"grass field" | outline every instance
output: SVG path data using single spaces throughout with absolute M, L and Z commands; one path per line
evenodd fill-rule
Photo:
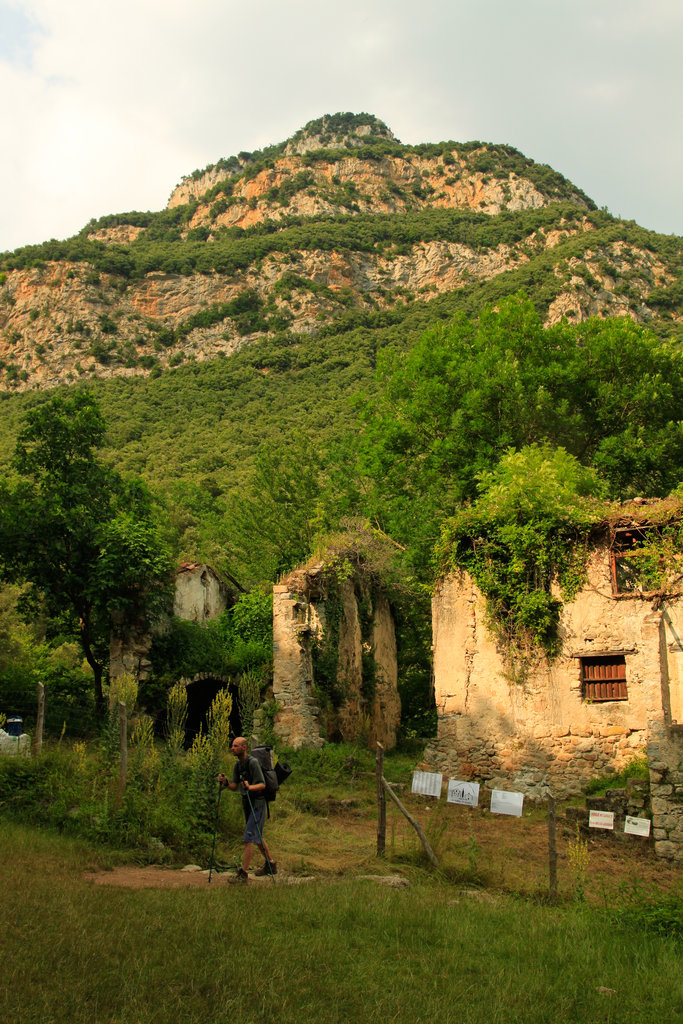
M 6 820 L 0 821 L 0 878 L 5 914 L 0 939 L 0 1024 L 130 1024 L 240 1021 L 246 1024 L 371 1021 L 487 1024 L 582 1022 L 613 1024 L 656 1024 L 683 1019 L 683 940 L 675 916 L 682 906 L 679 871 L 655 860 L 648 847 L 597 837 L 586 846 L 582 887 L 587 898 L 577 899 L 577 866 L 572 856 L 573 830 L 559 829 L 561 904 L 547 905 L 547 833 L 542 811 L 530 811 L 517 820 L 403 795 L 411 810 L 423 823 L 443 866 L 439 873 L 427 868 L 412 829 L 394 808 L 388 811 L 387 857 L 376 859 L 372 775 L 366 771 L 337 783 L 310 780 L 302 770 L 280 792 L 267 833 L 281 867 L 277 884 L 207 885 L 195 875 L 195 887 L 137 889 L 124 885 L 93 885 L 113 867 L 135 869 L 130 856 Z M 221 867 L 233 863 L 239 851 L 239 837 L 222 831 L 217 848 Z M 362 879 L 362 874 L 399 874 L 410 884 L 395 889 Z M 405 767 L 398 761 L 386 769 L 401 777 Z

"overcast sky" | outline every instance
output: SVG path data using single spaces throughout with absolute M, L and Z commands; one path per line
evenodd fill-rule
M 282 141 L 312 119 L 337 110 L 377 114 L 403 143 L 479 140 L 511 144 L 536 161 L 550 164 L 611 212 L 659 232 L 683 234 L 683 0 L 319 0 L 115 0 L 0 0 L 0 125 L 4 151 L 0 163 L 0 251 L 76 233 L 91 217 L 132 210 L 161 209 L 181 177 L 222 157 Z

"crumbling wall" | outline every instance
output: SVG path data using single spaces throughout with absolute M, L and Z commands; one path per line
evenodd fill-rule
M 389 602 L 386 596 L 380 593 L 375 596 L 372 627 L 372 648 L 377 669 L 375 691 L 372 708 L 369 741 L 373 747 L 379 740 L 387 750 L 393 748 L 396 744 L 401 715 L 401 704 L 398 692 L 398 669 L 395 625 Z
M 203 563 L 185 563 L 179 567 L 176 578 L 173 609 L 173 615 L 178 618 L 203 624 L 221 615 L 228 605 L 228 592 L 226 587 L 211 567 Z
M 321 747 L 324 742 L 321 732 L 321 714 L 313 693 L 313 675 L 310 637 L 313 630 L 317 628 L 317 620 L 313 620 L 314 610 L 307 598 L 286 584 L 273 587 L 273 697 L 279 706 L 275 722 L 276 734 L 285 746 L 296 749 L 303 747 Z
M 549 789 L 560 798 L 578 794 L 591 778 L 617 770 L 646 750 L 652 722 L 664 722 L 661 645 L 662 611 L 639 596 L 613 597 L 607 549 L 597 549 L 588 564 L 588 582 L 573 601 L 565 605 L 560 618 L 561 655 L 551 662 L 543 655 L 529 661 L 522 676 L 514 676 L 503 649 L 488 625 L 484 598 L 468 575 L 450 576 L 441 582 L 433 601 L 433 626 L 435 693 L 438 716 L 438 735 L 425 754 L 426 762 L 456 777 L 482 779 L 492 787 L 514 788 L 540 798 Z M 593 703 L 582 698 L 581 658 L 606 654 L 623 654 L 626 664 L 628 700 Z
M 380 741 L 388 749 L 395 745 L 400 718 L 400 700 L 397 688 L 397 661 L 395 631 L 389 602 L 381 592 L 373 593 L 369 583 L 356 574 L 338 581 L 333 602 L 325 583 L 326 568 L 322 562 L 292 574 L 274 589 L 273 629 L 274 633 L 273 698 L 279 706 L 274 722 L 276 735 L 285 746 L 320 746 L 327 738 L 353 741 L 365 733 L 370 744 Z M 335 692 L 340 699 L 336 708 L 331 700 L 321 699 L 320 679 L 316 682 L 314 651 L 331 638 L 334 642 Z
M 647 752 L 650 775 L 650 790 L 655 850 L 662 857 L 683 862 L 683 726 L 671 726 L 659 720 L 650 723 Z
M 229 590 L 212 568 L 204 563 L 184 563 L 177 569 L 172 613 L 175 617 L 203 625 L 217 617 L 226 609 L 229 599 Z M 130 674 L 141 680 L 146 679 L 151 669 L 149 655 L 154 635 L 159 635 L 168 629 L 170 619 L 167 613 L 150 626 L 145 623 L 129 625 L 124 629 L 120 618 L 113 617 L 113 627 L 110 637 L 109 675 L 112 680 L 124 674 Z
M 146 679 L 149 674 L 151 667 L 149 656 L 152 640 L 152 633 L 146 624 L 128 626 L 125 630 L 115 621 L 110 637 L 109 668 L 110 680 L 128 674 L 141 681 Z

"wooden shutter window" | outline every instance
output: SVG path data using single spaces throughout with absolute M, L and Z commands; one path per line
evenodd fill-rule
M 621 655 L 603 657 L 581 658 L 582 687 L 584 699 L 592 701 L 611 701 L 628 699 L 625 658 Z

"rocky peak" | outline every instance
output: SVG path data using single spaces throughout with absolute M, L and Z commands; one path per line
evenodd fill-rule
M 399 142 L 386 124 L 373 115 L 367 114 L 338 113 L 333 115 L 327 115 L 309 122 L 301 129 L 285 144 L 284 153 L 288 155 L 299 155 L 321 149 L 350 149 L 380 141 Z
M 683 318 L 677 286 L 682 258 L 680 246 L 610 217 L 557 172 L 529 160 L 512 147 L 479 142 L 404 145 L 372 114 L 330 114 L 310 122 L 287 141 L 255 153 L 241 153 L 184 179 L 165 211 L 111 215 L 92 222 L 75 238 L 16 251 L 0 261 L 0 391 L 48 388 L 75 379 L 156 374 L 183 363 L 227 356 L 262 337 L 293 340 L 332 331 L 334 324 L 401 323 L 415 307 L 439 298 L 440 317 L 521 288 L 539 298 L 550 324 L 564 318 L 574 323 L 592 316 L 627 315 L 668 335 L 683 336 Z
M 266 159 L 272 160 L 285 156 L 298 156 L 323 149 L 340 150 L 351 150 L 381 142 L 400 143 L 385 123 L 373 115 L 365 113 L 341 113 L 328 114 L 309 122 L 289 139 L 281 143 L 253 153 L 243 152 L 229 158 L 222 158 L 202 171 L 197 170 L 184 177 L 171 194 L 168 204 L 169 209 L 196 200 L 220 182 L 240 174 L 248 168 Z

